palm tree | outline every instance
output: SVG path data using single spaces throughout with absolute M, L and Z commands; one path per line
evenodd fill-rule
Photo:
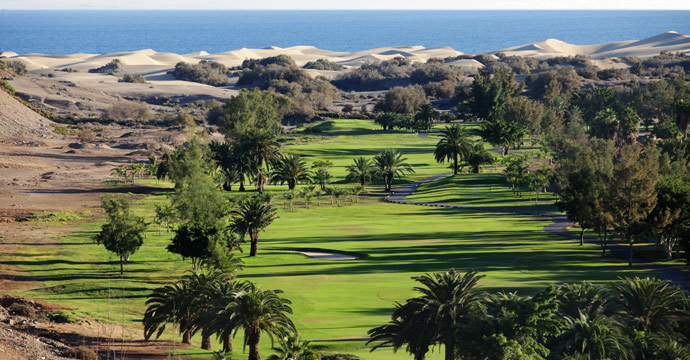
M 376 167 L 376 174 L 384 179 L 384 183 L 385 191 L 391 191 L 393 180 L 395 176 L 403 176 L 407 173 L 415 173 L 411 165 L 405 162 L 408 158 L 403 158 L 401 153 L 394 149 L 385 149 L 374 157 L 374 164 Z
M 247 233 L 250 237 L 251 245 L 250 256 L 256 256 L 258 251 L 259 234 L 277 218 L 276 210 L 264 196 L 259 195 L 246 198 L 240 201 L 237 208 L 231 212 L 232 217 L 231 230 L 240 235 L 242 241 Z
M 274 184 L 280 183 L 281 185 L 287 183 L 289 190 L 293 190 L 299 182 L 308 182 L 312 173 L 308 168 L 305 160 L 303 160 L 299 155 L 289 154 L 282 157 L 275 165 L 270 182 Z
M 409 301 L 403 305 L 399 303 L 395 303 L 395 309 L 391 317 L 391 321 L 384 325 L 372 329 L 367 332 L 371 339 L 366 344 L 377 342 L 379 343 L 371 348 L 371 352 L 379 348 L 391 346 L 395 352 L 405 344 L 407 352 L 413 354 L 415 360 L 424 360 L 429 349 L 435 342 L 433 324 L 425 322 L 424 308 L 420 307 L 420 303 Z
M 463 321 L 480 303 L 484 296 L 478 289 L 478 282 L 482 277 L 475 270 L 462 274 L 452 269 L 444 273 L 427 274 L 412 278 L 423 285 L 414 288 L 423 296 L 406 300 L 409 303 L 413 303 L 412 307 L 418 309 L 418 315 L 414 317 L 416 326 L 429 326 L 435 341 L 443 344 L 445 348 L 445 360 L 451 360 L 455 359 L 455 341 L 457 324 Z
M 361 186 L 365 185 L 371 181 L 372 174 L 374 173 L 374 169 L 372 165 L 371 160 L 364 157 L 358 157 L 353 160 L 353 165 L 347 166 L 348 175 L 346 177 L 346 181 L 358 180 Z
M 649 278 L 636 278 L 624 278 L 614 286 L 617 293 L 616 299 L 623 310 L 620 316 L 623 322 L 633 329 L 650 333 L 656 333 L 670 338 L 679 326 L 690 320 L 690 313 L 686 304 L 686 299 L 683 292 L 679 287 L 671 286 L 670 282 Z
M 275 134 L 269 131 L 257 130 L 252 130 L 241 135 L 238 140 L 240 145 L 251 157 L 255 164 L 256 168 L 260 169 L 264 164 L 268 169 L 271 164 L 281 158 L 280 147 Z
M 458 124 L 455 124 L 450 126 L 446 126 L 441 132 L 442 137 L 437 144 L 434 154 L 435 159 L 438 163 L 442 163 L 446 161 L 453 161 L 452 167 L 454 175 L 457 175 L 458 171 L 458 163 L 461 158 L 467 155 L 472 148 L 472 145 L 469 139 L 469 135 L 465 129 Z
M 473 173 L 480 173 L 480 166 L 492 164 L 494 162 L 494 158 L 484 147 L 482 143 L 477 143 L 479 144 L 472 145 L 466 155 L 465 160 L 472 168 Z
M 264 170 L 258 170 L 256 176 L 255 183 L 255 187 L 257 191 L 261 194 L 263 194 L 264 189 L 266 185 L 268 182 L 268 176 Z
M 610 294 L 605 287 L 585 282 L 578 284 L 564 284 L 559 287 L 559 294 L 558 299 L 560 303 L 558 309 L 560 314 L 573 318 L 578 318 L 581 313 L 591 318 L 593 318 L 601 314 L 610 315 L 612 310 Z
M 244 331 L 244 344 L 249 346 L 249 360 L 260 360 L 259 345 L 261 333 L 266 333 L 272 338 L 275 334 L 282 338 L 295 331 L 294 325 L 288 316 L 292 311 L 289 300 L 280 297 L 281 290 L 262 290 L 252 283 L 247 281 L 235 285 L 239 289 L 230 291 L 210 300 L 203 316 L 196 321 L 202 329 L 206 329 L 209 333 L 218 335 L 222 338 L 228 338 L 240 328 Z
M 272 349 L 278 353 L 271 356 L 267 360 L 319 360 L 318 356 L 312 348 L 309 341 L 303 341 L 299 339 L 299 334 L 295 333 L 293 334 L 288 334 L 280 339 L 280 347 L 275 347 Z
M 191 344 L 191 333 L 187 328 L 187 323 L 191 315 L 191 299 L 188 288 L 184 282 L 179 282 L 174 284 L 168 285 L 154 289 L 144 304 L 147 306 L 143 319 L 145 340 L 149 340 L 154 334 L 156 339 L 160 337 L 165 330 L 168 323 L 179 325 L 180 332 L 183 338 L 182 342 L 186 344 Z
M 558 340 L 559 346 L 556 352 L 563 354 L 571 354 L 584 355 L 584 358 L 593 360 L 620 359 L 627 359 L 631 357 L 630 349 L 632 345 L 627 337 L 623 333 L 620 325 L 612 318 L 602 314 L 597 315 L 591 319 L 587 314 L 579 313 L 577 318 L 566 317 L 567 328 Z
M 419 124 L 419 128 L 426 130 L 431 129 L 433 121 L 440 118 L 440 113 L 434 109 L 433 105 L 426 103 L 428 104 L 423 104 L 419 107 L 418 111 L 415 115 L 414 120 Z

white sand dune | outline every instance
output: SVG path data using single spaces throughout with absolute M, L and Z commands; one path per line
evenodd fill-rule
M 590 56 L 594 59 L 601 59 L 626 56 L 633 56 L 642 58 L 651 57 L 657 55 L 662 51 L 690 53 L 690 36 L 679 34 L 674 31 L 671 31 L 637 41 L 633 40 L 612 42 L 599 44 L 587 45 L 579 45 L 571 44 L 555 39 L 549 39 L 530 44 L 521 45 L 492 52 L 492 54 L 499 53 L 503 53 L 507 55 L 514 55 L 544 58 L 563 56 L 568 56 L 583 55 Z
M 197 63 L 202 60 L 214 60 L 229 66 L 238 66 L 246 59 L 254 59 L 282 55 L 291 56 L 300 67 L 308 62 L 323 58 L 351 67 L 358 66 L 365 62 L 387 60 L 400 56 L 406 57 L 414 62 L 424 62 L 431 58 L 441 58 L 460 55 L 464 53 L 448 47 L 426 48 L 422 46 L 401 46 L 385 47 L 352 52 L 338 52 L 321 49 L 311 46 L 300 45 L 286 48 L 273 46 L 262 49 L 253 49 L 243 48 L 215 54 L 210 54 L 204 51 L 181 55 L 167 52 L 157 52 L 151 49 L 103 54 L 78 54 L 60 55 L 26 54 L 20 55 L 10 51 L 4 52 L 4 56 L 25 62 L 30 70 L 49 69 L 70 67 L 83 71 L 102 66 L 117 58 L 125 66 L 141 71 L 146 67 L 155 67 L 156 71 L 174 67 L 177 62 Z M 543 58 L 562 56 L 587 55 L 596 60 L 625 56 L 650 57 L 658 54 L 663 51 L 690 53 L 690 37 L 671 31 L 641 40 L 618 41 L 600 44 L 582 45 L 571 44 L 555 39 L 549 39 L 490 52 L 487 54 L 503 53 L 510 55 L 516 55 Z M 476 70 L 483 67 L 474 60 L 458 60 L 452 64 Z

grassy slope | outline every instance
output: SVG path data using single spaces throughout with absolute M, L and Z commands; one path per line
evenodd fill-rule
M 399 205 L 370 201 L 341 207 L 316 206 L 308 210 L 298 206 L 295 212 L 280 211 L 280 218 L 262 235 L 258 258 L 246 259 L 247 249 L 242 255 L 247 265 L 240 277 L 256 282 L 265 288 L 280 288 L 294 303 L 294 319 L 304 338 L 317 340 L 315 344 L 327 350 L 359 354 L 367 359 L 409 358 L 403 351 L 395 355 L 385 350 L 369 354 L 361 340 L 332 341 L 365 337 L 367 329 L 385 322 L 394 302 L 413 296 L 411 277 L 426 272 L 442 271 L 452 267 L 462 270 L 476 269 L 487 275 L 482 284 L 486 290 L 508 289 L 528 294 L 548 284 L 566 281 L 611 281 L 620 276 L 647 274 L 643 270 L 628 267 L 616 260 L 601 258 L 596 246 L 577 246 L 574 241 L 554 238 L 541 230 L 547 222 L 528 216 Z M 169 234 L 158 235 L 155 225 L 150 229 L 145 244 L 125 267 L 125 278 L 121 280 L 115 257 L 90 240 L 100 226 L 98 222 L 81 224 L 82 230 L 60 240 L 59 250 L 28 246 L 7 262 L 22 267 L 44 283 L 46 287 L 21 294 L 62 304 L 99 317 L 116 321 L 137 322 L 143 314 L 145 297 L 152 288 L 176 279 L 191 267 L 190 263 L 166 252 Z M 335 163 L 334 174 L 341 178 L 345 167 L 355 155 L 374 155 L 379 148 L 402 146 L 419 172 L 413 178 L 420 178 L 447 171 L 432 161 L 434 139 L 421 139 L 412 134 L 388 134 L 370 130 L 372 124 L 361 121 L 339 121 L 328 136 L 319 137 L 319 142 L 289 146 L 288 150 L 331 160 Z M 367 257 L 354 261 L 328 261 L 312 259 L 282 248 L 317 248 L 364 253 Z M 151 220 L 153 204 L 167 200 L 162 193 L 137 202 L 137 211 Z M 265 338 L 262 345 L 265 357 L 271 344 Z M 175 335 L 167 332 L 163 339 L 172 339 Z M 285 187 L 271 187 L 277 191 L 285 191 Z M 241 335 L 235 345 L 240 346 Z

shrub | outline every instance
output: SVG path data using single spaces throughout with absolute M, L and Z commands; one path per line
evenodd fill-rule
M 55 69 L 55 71 L 60 71 L 70 73 L 75 73 L 79 71 L 70 67 L 66 67 L 68 68 L 59 69 Z
M 320 59 L 311 62 L 307 62 L 304 66 L 305 69 L 328 70 L 332 70 L 336 71 L 345 69 L 343 68 L 345 67 L 335 62 L 330 61 L 326 59 Z
M 405 79 L 409 78 L 412 63 L 409 59 L 402 57 L 397 57 L 389 60 L 375 63 L 371 62 L 365 63 L 359 68 L 353 70 L 342 75 L 332 82 L 333 84 L 342 89 L 363 91 L 372 90 L 380 90 L 386 88 L 386 80 L 393 79 Z
M 456 82 L 451 80 L 446 80 L 439 82 L 431 82 L 424 85 L 423 88 L 427 96 L 434 97 L 438 99 L 446 99 L 451 98 L 455 94 Z
M 123 76 L 123 78 L 118 80 L 118 82 L 137 83 L 141 83 L 145 84 L 146 83 L 146 79 L 141 74 L 133 75 L 128 73 Z
M 11 95 L 13 95 L 15 94 L 15 90 L 6 80 L 2 79 L 0 79 L 0 87 Z
M 259 66 L 276 65 L 280 67 L 296 67 L 296 63 L 289 56 L 285 55 L 277 55 L 279 56 L 270 57 L 259 59 L 248 59 L 244 60 L 241 66 L 241 69 L 254 69 Z
M 66 351 L 64 355 L 67 357 L 76 359 L 81 360 L 98 360 L 98 355 L 93 350 L 83 346 L 78 346 L 80 347 L 71 348 Z
M 342 112 L 349 113 L 353 111 L 353 105 L 351 104 L 345 104 L 342 108 Z
M 357 360 L 361 359 L 358 356 L 349 354 L 334 354 L 332 355 L 322 355 L 321 360 Z
M 37 319 L 38 315 L 34 309 L 34 308 L 27 304 L 20 303 L 16 301 L 9 306 L 8 310 L 14 315 L 25 317 L 32 319 Z
M 118 60 L 120 59 L 115 59 L 101 67 L 93 69 L 88 70 L 89 73 L 106 73 L 111 74 L 118 71 L 122 70 L 122 63 Z
M 415 112 L 422 104 L 426 103 L 426 95 L 423 88 L 417 84 L 412 86 L 404 87 L 394 87 L 386 93 L 383 100 L 377 104 L 377 110 L 405 114 L 409 114 Z
M 9 61 L 3 61 L 1 62 L 5 64 L 4 65 L 3 67 L 8 69 L 17 75 L 21 76 L 25 76 L 29 74 L 25 64 L 23 62 L 16 60 L 11 60 Z
M 213 61 L 202 60 L 197 64 L 191 64 L 183 62 L 179 62 L 171 72 L 171 73 L 176 79 L 181 80 L 201 83 L 213 86 L 224 86 L 229 83 L 228 70 L 223 64 Z
M 79 142 L 83 144 L 93 142 L 95 139 L 95 134 L 92 129 L 88 128 L 82 128 L 78 133 L 77 138 Z
M 149 107 L 141 103 L 129 102 L 123 102 L 114 104 L 103 110 L 102 116 L 104 119 L 108 119 L 116 121 L 122 121 L 141 122 L 149 120 L 151 117 L 151 113 Z
M 435 62 L 422 64 L 417 65 L 410 75 L 410 80 L 416 84 L 426 84 L 432 82 L 440 82 L 448 80 L 453 81 L 457 81 L 460 75 L 460 69 Z
M 57 323 L 73 323 L 77 322 L 76 316 L 72 313 L 67 311 L 57 311 L 55 312 L 51 312 L 47 314 L 48 319 L 52 322 Z

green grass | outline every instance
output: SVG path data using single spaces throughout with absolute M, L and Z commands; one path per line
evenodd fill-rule
M 504 290 L 530 294 L 549 284 L 581 281 L 610 282 L 620 276 L 649 275 L 644 269 L 628 267 L 618 259 L 602 258 L 596 245 L 577 246 L 576 241 L 552 236 L 542 230 L 549 222 L 534 216 L 383 203 L 378 197 L 340 207 L 323 204 L 307 210 L 298 203 L 294 212 L 284 211 L 278 199 L 279 217 L 261 237 L 258 258 L 247 258 L 248 248 L 239 256 L 247 263 L 239 278 L 254 281 L 263 288 L 282 289 L 293 302 L 293 318 L 303 338 L 312 340 L 322 351 L 359 354 L 363 359 L 410 359 L 403 350 L 394 355 L 390 350 L 380 350 L 370 354 L 362 339 L 370 328 L 386 322 L 395 302 L 414 296 L 412 276 L 455 268 L 462 271 L 477 270 L 487 276 L 480 282 L 486 291 Z M 10 258 L 4 256 L 2 262 L 28 270 L 41 286 L 18 294 L 68 306 L 83 314 L 140 328 L 146 296 L 152 288 L 174 281 L 191 268 L 191 263 L 165 251 L 171 235 L 164 230 L 160 236 L 156 225 L 151 226 L 142 247 L 125 266 L 125 276 L 121 278 L 116 257 L 91 240 L 102 224 L 99 220 L 80 222 L 78 231 L 57 240 L 59 247 L 25 246 Z M 345 167 L 355 155 L 374 156 L 381 148 L 392 147 L 402 149 L 419 172 L 406 181 L 446 172 L 444 166 L 433 163 L 432 151 L 436 140 L 420 138 L 411 133 L 385 133 L 374 129 L 369 121 L 339 120 L 315 141 L 301 142 L 299 133 L 286 149 L 314 158 L 334 161 L 333 173 L 342 181 Z M 427 198 L 485 205 L 511 202 L 512 196 L 496 174 L 460 175 L 438 183 L 451 189 L 446 192 L 435 183 L 419 188 Z M 315 260 L 297 253 L 293 249 L 320 249 L 367 255 L 358 260 L 346 261 Z M 135 212 L 152 221 L 154 205 L 167 200 L 165 188 L 136 202 Z M 270 341 L 264 336 L 261 346 L 264 358 L 270 354 Z M 208 353 L 193 349 L 189 355 L 208 357 Z M 162 339 L 179 339 L 171 330 Z M 270 191 L 284 192 L 286 187 L 271 186 Z M 235 349 L 241 349 L 241 333 L 235 341 Z M 428 359 L 439 359 L 442 354 L 437 350 Z M 376 185 L 371 187 L 377 195 L 380 188 Z M 236 359 L 247 358 L 238 353 Z
M 549 192 L 539 193 L 539 202 L 535 204 L 534 193 L 529 191 L 522 192 L 521 196 L 514 194 L 504 175 L 496 173 L 478 174 L 459 174 L 455 176 L 447 176 L 436 181 L 419 185 L 415 193 L 406 199 L 410 201 L 426 202 L 451 203 L 472 206 L 501 209 L 521 210 L 558 213 L 558 209 L 554 204 L 557 197 Z

